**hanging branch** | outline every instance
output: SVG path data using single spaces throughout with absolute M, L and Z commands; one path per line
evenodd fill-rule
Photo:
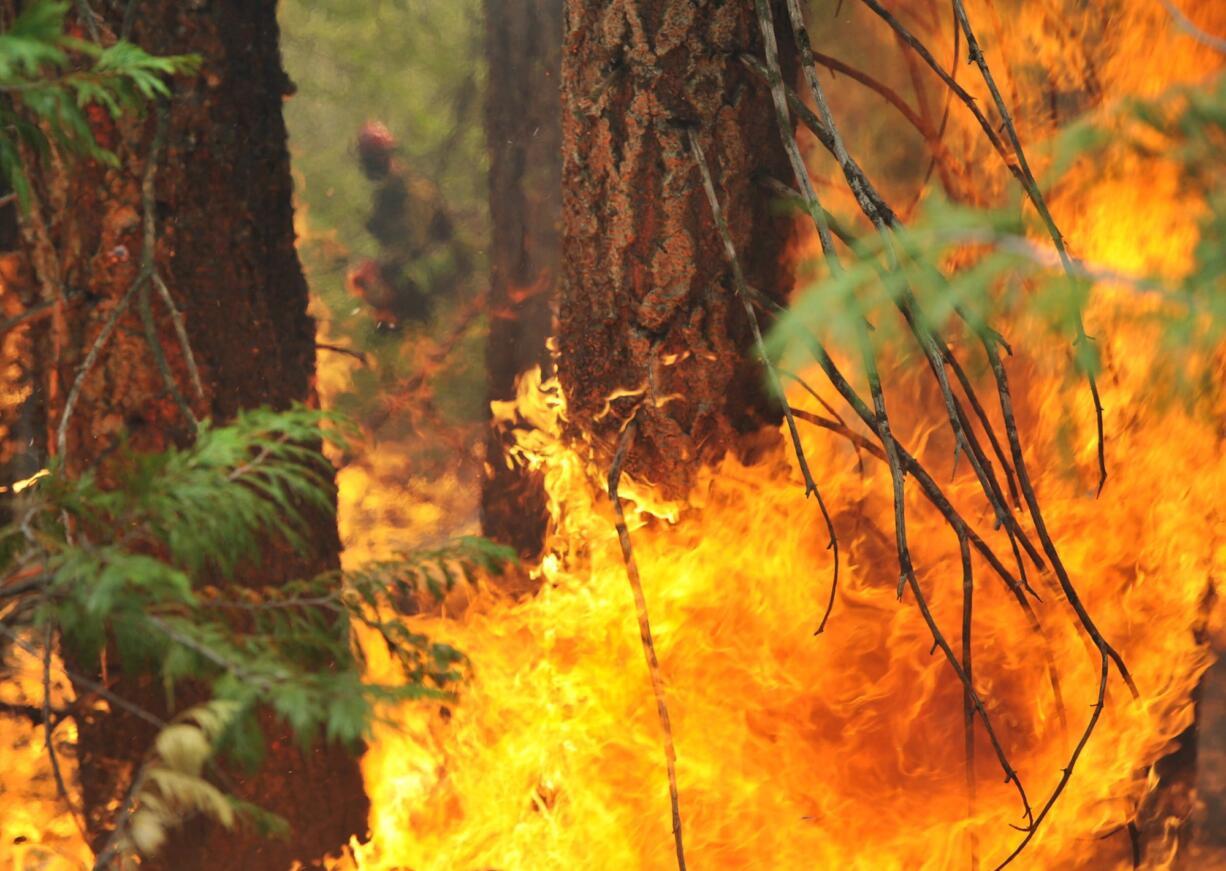
M 1025 468 L 1008 391 L 1007 379 L 996 348 L 999 337 L 985 325 L 976 325 L 959 309 L 958 314 L 973 327 L 983 343 L 997 382 L 997 391 L 1002 403 L 1002 412 L 1013 458 L 1013 465 L 1043 548 L 1055 571 L 1062 589 L 1072 605 L 1081 623 L 1102 655 L 1104 666 L 1103 676 L 1099 687 L 1098 702 L 1089 723 L 1080 738 L 1065 769 L 1061 780 L 1041 808 L 1037 817 L 1032 814 L 1027 804 L 1027 813 L 1031 823 L 1024 829 L 1026 835 L 1016 851 L 1005 860 L 1005 864 L 1012 860 L 1031 839 L 1038 825 L 1045 817 L 1067 784 L 1073 768 L 1094 729 L 1101 714 L 1105 696 L 1107 674 L 1105 668 L 1107 661 L 1115 661 L 1125 681 L 1135 695 L 1136 689 L 1120 657 L 1105 641 L 1094 625 L 1072 586 L 1044 523 Z M 838 160 L 862 210 L 872 219 L 880 232 L 885 235 L 885 226 L 892 222 L 877 220 L 874 215 L 876 207 L 874 199 L 878 197 L 860 171 L 851 162 L 842 146 L 816 77 L 813 62 L 806 57 L 807 62 L 805 67 L 816 102 L 824 117 L 821 124 L 827 135 L 818 137 L 835 155 Z M 943 363 L 948 363 L 954 357 L 945 346 L 941 348 L 941 359 L 935 359 L 931 352 L 933 347 L 921 333 L 917 335 L 940 382 L 950 416 L 951 425 L 966 431 L 964 414 L 957 413 L 957 402 L 952 402 L 947 383 L 943 378 Z M 789 11 L 793 18 L 794 29 L 803 58 L 807 39 L 799 6 L 794 0 L 788 0 Z M 913 46 L 930 61 L 930 65 L 946 78 L 944 71 L 939 68 L 914 37 L 906 34 Z M 995 503 L 999 501 L 1000 489 L 985 485 L 985 476 L 979 475 L 987 497 Z M 970 402 L 974 392 L 959 365 L 956 369 L 961 384 Z M 915 318 L 907 310 L 913 303 L 906 293 L 901 300 L 901 309 L 910 326 Z M 986 416 L 976 398 L 972 404 L 986 432 L 992 432 Z M 1011 541 L 1017 556 L 1016 543 L 1012 540 L 1015 533 L 1020 541 L 1027 542 L 1026 538 L 1016 526 L 1011 532 Z M 865 362 L 869 372 L 870 386 L 873 386 L 874 375 L 870 357 Z M 872 418 L 879 419 L 881 415 L 881 405 L 874 395 L 875 413 Z M 981 119 L 983 114 L 971 103 L 972 111 Z M 993 438 L 993 446 L 999 456 L 1000 450 L 999 443 Z M 884 17 L 896 24 L 896 20 L 880 9 Z M 988 128 L 989 138 L 996 142 L 995 132 Z M 892 268 L 898 270 L 897 259 L 894 254 Z M 831 378 L 832 364 L 824 367 Z M 887 254 L 893 251 L 885 238 Z M 867 4 L 877 8 L 873 0 L 864 0 Z M 1024 170 L 1010 166 L 1020 176 Z M 963 684 L 970 691 L 974 689 L 967 681 Z M 772 81 L 772 92 L 777 91 L 776 83 Z M 994 504 L 999 517 L 1001 513 L 999 505 Z M 829 359 L 819 347 L 820 356 Z M 968 42 L 972 42 L 973 34 L 968 33 Z M 1015 143 L 1020 157 L 1020 145 Z M 941 641 L 938 637 L 937 644 L 941 647 Z M 867 409 L 862 410 L 868 418 Z M 768 64 L 771 56 L 768 50 Z M 964 447 L 970 446 L 964 441 Z M 1040 560 L 1035 563 L 1042 566 Z M 911 331 L 916 332 L 914 325 Z M 974 459 L 982 459 L 980 455 Z
M 814 635 L 822 634 L 832 611 L 837 591 L 839 572 L 839 545 L 832 518 L 808 465 L 797 427 L 777 372 L 769 357 L 745 277 L 728 227 L 718 200 L 709 168 L 696 133 L 693 128 L 686 128 L 691 153 L 700 171 L 707 200 L 722 241 L 726 260 L 732 272 L 736 294 L 742 303 L 752 330 L 756 348 L 773 390 L 782 404 L 797 461 L 805 483 L 805 496 L 815 496 L 829 535 L 827 547 L 833 554 L 833 568 L 830 594 L 826 608 Z
M 608 477 L 608 494 L 616 512 L 616 527 L 629 583 L 634 597 L 641 640 L 657 705 L 658 718 L 662 729 L 670 797 L 673 832 L 678 871 L 686 871 L 678 788 L 676 776 L 676 755 L 673 734 L 665 696 L 664 683 L 652 635 L 646 601 L 618 489 L 624 462 L 636 434 L 638 418 L 632 417 L 626 425 L 619 440 Z
M 917 315 L 918 304 L 910 290 L 904 286 L 898 306 L 925 354 L 942 393 L 955 438 L 969 457 L 971 464 L 995 511 L 999 523 L 1024 541 L 1024 535 L 1005 504 L 990 464 L 966 423 L 966 417 L 953 395 L 944 370 L 943 359 L 953 356 L 942 340 L 938 349 L 938 340 Z M 893 213 L 883 215 L 877 204 L 882 201 L 867 179 L 851 161 L 831 112 L 816 72 L 816 64 L 798 0 L 786 0 L 795 40 L 802 58 L 802 67 L 813 98 L 820 111 L 823 125 L 829 132 L 832 150 L 863 212 L 871 220 L 881 237 L 891 270 L 896 274 L 901 274 L 901 267 L 888 230 L 894 222 Z
M 965 533 L 960 532 L 958 536 L 963 582 L 962 651 L 962 665 L 969 681 L 973 683 L 972 650 L 973 608 L 973 573 L 970 553 Z M 964 751 L 966 767 L 967 819 L 973 821 L 975 814 L 976 790 L 974 739 L 974 713 L 973 700 L 964 687 L 963 697 L 964 719 Z M 978 846 L 975 832 L 970 831 L 971 870 L 975 871 L 978 867 Z
M 865 325 L 857 318 L 857 336 L 874 406 L 873 428 L 881 440 L 890 469 L 894 496 L 896 542 L 900 569 L 899 597 L 904 586 L 909 586 L 930 632 L 969 695 L 982 721 L 1006 778 L 1017 789 L 1027 820 L 1033 822 L 1033 812 L 1023 784 L 1008 758 L 992 724 L 985 707 L 931 613 L 913 568 L 906 536 L 905 520 L 904 475 L 899 456 L 899 447 L 892 433 L 879 374 Z M 783 85 L 772 15 L 768 0 L 754 0 L 765 49 L 766 70 L 782 138 L 789 155 L 799 155 L 791 130 L 787 94 Z M 838 276 L 842 271 L 822 209 L 803 161 L 792 160 L 793 168 L 810 213 L 816 224 L 823 251 L 832 273 Z M 865 189 L 853 185 L 853 191 L 863 206 L 871 201 Z M 846 156 L 836 132 L 827 124 L 833 146 Z M 848 160 L 840 160 L 840 165 L 850 165 Z M 828 364 L 833 367 L 828 355 L 823 354 Z
M 1076 288 L 1080 283 L 1062 234 L 1048 208 L 1044 197 L 1031 170 L 1008 107 L 995 81 L 969 20 L 962 0 L 952 0 L 955 13 L 967 41 L 970 58 L 977 66 L 992 96 L 1021 171 L 1021 181 L 1055 245 L 1068 280 Z M 1107 479 L 1103 409 L 1094 371 L 1086 371 L 1086 375 L 1095 410 L 1099 475 L 1097 492 L 1100 496 Z M 1092 348 L 1084 327 L 1080 300 L 1076 300 L 1075 311 L 1076 346 L 1080 352 Z
M 41 709 L 45 748 L 50 763 L 58 797 L 65 803 L 79 831 L 84 837 L 85 831 L 79 811 L 66 786 L 59 763 L 58 754 L 54 746 L 53 734 L 58 722 L 53 720 L 51 714 L 51 664 L 53 649 L 53 629 L 49 623 L 44 630 L 42 658 L 42 691 L 43 695 Z
M 993 147 L 1001 156 L 1010 172 L 1018 181 L 1038 212 L 1057 250 L 1069 281 L 1076 286 L 1075 277 L 1078 273 L 1068 253 L 1063 239 L 1048 209 L 1028 164 L 1009 111 L 1001 95 L 972 30 L 961 0 L 954 0 L 954 10 L 962 31 L 966 36 L 971 60 L 977 64 L 993 96 L 1016 161 L 1011 158 L 996 129 L 983 113 L 974 99 L 940 64 L 918 38 L 876 0 L 861 0 L 864 4 L 890 26 L 897 36 L 921 58 L 971 112 Z M 1086 375 L 1095 409 L 1099 473 L 1098 494 L 1102 491 L 1107 477 L 1103 412 L 1097 381 L 1092 371 L 1087 371 Z M 1075 347 L 1082 351 L 1090 348 L 1090 340 L 1085 332 L 1079 304 L 1075 313 Z

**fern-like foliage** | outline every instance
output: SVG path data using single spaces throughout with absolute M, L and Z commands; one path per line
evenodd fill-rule
M 97 107 L 115 119 L 155 99 L 170 96 L 166 78 L 196 70 L 200 60 L 193 56 L 157 57 L 122 39 L 104 47 L 67 34 L 64 23 L 70 4 L 61 0 L 37 0 L 30 2 L 8 30 L 0 34 L 0 172 L 23 205 L 29 203 L 30 187 L 21 152 L 24 147 L 42 155 L 53 149 L 67 156 L 82 156 L 115 166 L 118 158 L 98 142 L 88 114 L 90 107 Z
M 354 745 L 368 735 L 378 704 L 411 699 L 450 699 L 467 663 L 461 652 L 410 630 L 403 617 L 426 596 L 442 596 L 459 581 L 499 571 L 513 558 L 511 551 L 471 537 L 446 547 L 404 555 L 348 575 L 336 572 L 283 584 L 239 586 L 228 582 L 242 564 L 247 578 L 264 550 L 277 547 L 310 548 L 310 523 L 333 512 L 331 469 L 317 447 L 322 439 L 339 440 L 344 426 L 332 415 L 297 406 L 285 412 L 249 411 L 224 428 L 204 423 L 193 446 L 152 454 L 122 453 L 105 488 L 91 473 L 70 479 L 56 464 L 16 498 L 13 524 L 0 530 L 0 657 L 37 627 L 50 627 L 79 662 L 94 661 L 111 644 L 124 671 L 160 679 L 173 704 L 174 689 L 185 680 L 211 688 L 211 701 L 164 728 L 137 787 L 140 809 L 164 809 L 158 828 L 147 814 L 132 818 L 128 841 L 151 845 L 183 813 L 238 806 L 201 779 L 201 760 L 219 751 L 253 765 L 264 751 L 258 708 L 271 708 L 304 746 L 326 740 Z M 401 681 L 376 684 L 364 678 L 363 657 L 353 635 L 358 625 L 372 630 L 402 667 Z

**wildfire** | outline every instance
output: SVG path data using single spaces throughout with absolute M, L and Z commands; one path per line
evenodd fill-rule
M 686 503 L 662 503 L 646 488 L 622 485 L 670 706 L 688 859 L 699 868 L 945 869 L 998 864 L 1019 841 L 1020 808 L 977 727 L 974 801 L 969 811 L 960 685 L 933 645 L 909 595 L 897 602 L 887 469 L 828 431 L 807 430 L 803 441 L 849 556 L 838 602 L 824 635 L 813 636 L 830 587 L 825 532 L 788 455 L 749 468 L 730 458 L 705 473 Z M 365 868 L 670 868 L 674 864 L 662 740 L 610 507 L 584 445 L 566 444 L 559 435 L 566 404 L 555 385 L 525 379 L 516 405 L 494 409 L 498 418 L 530 422 L 519 451 L 545 474 L 553 519 L 535 597 L 515 599 L 490 586 L 411 624 L 469 653 L 475 673 L 455 707 L 399 709 L 379 732 L 362 764 L 372 802 L 371 837 L 340 864 Z M 1016 400 L 1035 484 L 1069 571 L 1104 635 L 1122 652 L 1141 691 L 1137 701 L 1113 683 L 1104 714 L 1063 796 L 1015 867 L 1125 869 L 1133 864 L 1129 826 L 1157 784 L 1151 767 L 1193 721 L 1192 690 L 1212 659 L 1201 634 L 1210 620 L 1205 604 L 1226 559 L 1226 476 L 1214 423 L 1154 396 L 1158 343 L 1145 315 L 1155 303 L 1129 288 L 1102 286 L 1085 316 L 1107 362 L 1102 388 L 1111 461 L 1111 483 L 1093 499 L 1094 417 L 1083 387 L 1068 378 L 1068 354 L 1031 323 L 1010 324 Z M 1053 789 L 1097 694 L 1097 660 L 1053 582 L 1040 581 L 1042 635 L 1031 632 L 1011 597 L 975 562 L 975 682 L 1034 801 Z M 1183 272 L 1196 239 L 1195 218 L 1170 167 L 1119 160 L 1054 197 L 1053 210 L 1080 257 L 1115 272 Z M 1103 99 L 1156 93 L 1171 82 L 1197 79 L 1221 64 L 1174 29 L 1160 4 L 1124 4 L 1108 22 L 1109 57 L 1095 71 Z M 935 617 L 951 639 L 959 638 L 962 575 L 956 539 L 916 492 L 908 494 L 911 543 Z M 891 375 L 891 395 L 917 397 L 904 438 L 928 459 L 953 454 L 918 378 L 901 368 Z M 942 486 L 981 530 L 990 527 L 971 477 L 961 473 Z M 1150 844 L 1147 867 L 1170 867 L 1174 844 Z M 1009 44 L 1008 60 L 1020 61 L 1037 42 L 1028 35 Z M 1025 20 L 1050 23 L 1053 13 L 1045 3 Z M 1201 24 L 1211 29 L 1226 16 L 1206 7 Z M 1068 33 L 1062 45 L 1084 44 L 1092 33 Z M 812 400 L 798 389 L 789 400 L 802 409 Z M 1048 662 L 1059 672 L 1058 695 L 1049 680 Z
M 846 557 L 834 612 L 822 636 L 813 635 L 829 595 L 830 559 L 824 526 L 786 449 L 750 467 L 730 457 L 702 474 L 687 501 L 667 502 L 633 479 L 621 487 L 666 684 L 688 858 L 694 868 L 947 869 L 993 866 L 1014 849 L 1024 817 L 977 725 L 972 800 L 968 791 L 961 687 L 933 643 L 910 594 L 898 602 L 888 469 L 839 435 L 801 423 L 804 448 L 832 511 Z M 473 672 L 455 705 L 408 704 L 386 713 L 361 764 L 371 802 L 370 836 L 333 863 L 337 869 L 668 869 L 674 865 L 662 737 L 610 505 L 586 446 L 564 440 L 565 396 L 537 373 L 521 380 L 517 401 L 494 406 L 495 419 L 517 427 L 519 459 L 543 472 L 552 520 L 533 595 L 512 595 L 491 582 L 459 591 L 435 611 L 404 618 L 409 627 L 468 654 Z M 1102 389 L 1111 478 L 1100 498 L 1093 498 L 1094 416 L 1082 384 L 1070 381 L 1067 349 L 1026 320 L 1009 325 L 1016 404 L 1036 488 L 1068 571 L 1104 635 L 1124 656 L 1141 692 L 1137 701 L 1113 681 L 1101 723 L 1078 762 L 1067 790 L 1015 867 L 1124 870 L 1134 867 L 1128 825 L 1158 785 L 1151 769 L 1193 719 L 1193 689 L 1213 658 L 1204 636 L 1223 619 L 1205 606 L 1226 567 L 1226 474 L 1218 426 L 1226 397 L 1215 397 L 1212 415 L 1164 401 L 1152 377 L 1162 351 L 1147 313 L 1158 303 L 1121 284 L 1098 287 L 1085 319 L 1105 361 Z M 975 559 L 974 680 L 1034 801 L 1052 790 L 1097 696 L 1097 660 L 1054 583 L 1036 577 L 1041 635 L 1031 630 L 1013 598 Z M 1052 210 L 1080 257 L 1106 271 L 1182 273 L 1196 241 L 1196 214 L 1170 165 L 1117 158 L 1055 193 Z M 1002 70 L 1036 64 L 1063 71 L 1089 62 L 1066 52 L 1096 39 L 1111 43 L 1092 76 L 1104 99 L 1149 94 L 1220 68 L 1222 61 L 1181 34 L 1159 2 L 1118 2 L 1104 34 L 1071 15 L 1068 32 L 1043 34 L 1058 2 L 1022 4 L 1016 37 L 1004 41 Z M 472 485 L 459 470 L 420 475 L 404 445 L 386 444 L 350 463 L 339 475 L 341 532 L 352 565 L 474 525 Z M 68 811 L 57 801 L 39 727 L 0 715 L 0 864 L 17 868 L 89 867 L 90 857 Z M 900 438 L 945 473 L 940 485 L 987 539 L 1000 543 L 972 476 L 954 468 L 929 389 L 907 366 L 885 373 L 892 397 L 915 397 Z M 916 490 L 906 504 L 920 582 L 947 637 L 961 641 L 963 577 L 957 540 Z M 319 388 L 326 404 L 360 364 L 346 355 L 322 358 Z M 42 663 L 26 656 L 9 707 L 42 698 Z M 1226 5 L 1203 2 L 1195 18 L 1207 31 L 1226 31 Z M 375 643 L 366 650 L 372 677 L 396 681 L 396 667 Z M 1172 867 L 1174 844 L 1151 847 L 1151 867 Z M 788 396 L 793 406 L 818 411 L 799 387 Z M 1021 76 L 1004 84 L 1036 103 Z M 1206 856 L 1197 868 L 1226 867 L 1226 858 Z M 71 721 L 56 734 L 71 743 Z

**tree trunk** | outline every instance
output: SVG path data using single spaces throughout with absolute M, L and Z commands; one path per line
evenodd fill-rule
M 281 106 L 293 89 L 280 64 L 275 0 L 224 0 L 212 3 L 146 0 L 133 18 L 132 40 L 156 55 L 195 53 L 204 60 L 199 75 L 177 79 L 163 138 L 154 113 L 114 125 L 97 114 L 98 138 L 120 156 L 118 170 L 82 164 L 39 170 L 41 207 L 26 224 L 26 239 L 43 301 L 65 298 L 42 345 L 50 361 L 42 388 L 53 447 L 69 391 L 92 347 L 100 347 L 65 429 L 69 469 L 94 468 L 105 482 L 108 460 L 122 441 L 139 450 L 158 450 L 185 440 L 189 431 L 179 400 L 190 404 L 195 415 L 225 422 L 242 409 L 313 400 L 314 323 L 307 313 L 307 290 L 294 247 L 291 176 Z M 195 819 L 174 833 L 155 866 L 169 868 L 275 869 L 318 857 L 365 830 L 367 806 L 356 761 L 340 747 L 304 753 L 268 718 L 269 757 L 259 774 L 232 773 L 226 787 L 288 819 L 291 838 L 269 841 L 249 830 L 229 832 Z M 78 717 L 80 778 L 91 838 L 98 849 L 108 836 L 114 803 L 149 749 L 154 729 L 124 712 L 81 704 Z M 135 294 L 106 345 L 98 344 L 104 325 L 136 280 L 144 251 L 142 182 L 154 142 L 165 138 L 153 179 L 156 232 L 153 260 L 183 315 L 202 381 L 204 398 L 196 398 L 168 309 L 155 293 Z M 320 516 L 314 531 L 315 553 L 299 553 L 270 541 L 259 563 L 241 570 L 237 583 L 276 583 L 338 567 L 339 542 L 333 518 Z M 162 717 L 172 715 L 159 682 L 123 675 L 123 664 L 112 659 L 100 672 L 113 690 Z M 116 38 L 131 3 L 97 3 L 104 42 Z M 159 363 L 145 334 L 147 310 L 165 361 Z M 188 689 L 175 694 L 179 710 L 200 699 Z M 80 671 L 98 664 L 75 663 Z
M 561 209 L 561 135 L 560 76 L 562 37 L 562 0 L 486 0 L 487 55 L 489 63 L 486 128 L 490 154 L 491 278 L 489 295 L 490 327 L 486 356 L 488 398 L 494 402 L 514 399 L 516 378 L 536 365 L 548 376 L 553 365 L 545 344 L 551 333 L 560 250 L 559 224 Z M 485 535 L 516 548 L 525 560 L 537 556 L 542 546 L 547 516 L 542 478 L 517 465 L 506 453 L 509 431 L 492 425 L 486 439 L 486 467 L 480 504 Z
M 563 275 L 559 321 L 559 373 L 576 436 L 590 439 L 601 467 L 608 468 L 620 429 L 637 408 L 639 434 L 625 469 L 677 496 L 690 487 L 695 469 L 753 441 L 743 437 L 778 421 L 777 405 L 765 394 L 760 367 L 749 350 L 751 337 L 687 140 L 687 129 L 696 129 L 749 284 L 764 294 L 781 301 L 789 288 L 790 274 L 784 254 L 792 223 L 772 215 L 769 200 L 753 182 L 760 173 L 790 179 L 769 97 L 737 59 L 740 53 L 762 54 L 752 3 L 681 0 L 566 0 L 567 24 L 563 55 Z

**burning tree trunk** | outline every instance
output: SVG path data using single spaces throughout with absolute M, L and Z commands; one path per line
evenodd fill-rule
M 771 215 L 769 200 L 754 184 L 760 173 L 785 178 L 788 166 L 770 103 L 738 58 L 743 53 L 761 54 L 761 38 L 750 3 L 696 4 L 688 0 L 566 0 L 567 22 L 562 69 L 563 137 L 563 273 L 559 325 L 559 374 L 575 435 L 592 440 L 603 467 L 609 465 L 619 430 L 636 414 L 639 434 L 625 470 L 674 494 L 685 491 L 697 465 L 749 444 L 745 436 L 780 418 L 761 386 L 762 373 L 748 352 L 752 337 L 687 139 L 693 130 L 710 160 L 715 185 L 750 286 L 773 299 L 782 301 L 791 281 L 784 255 L 790 222 Z
M 280 64 L 275 2 L 191 4 L 162 0 L 140 4 L 112 3 L 84 32 L 96 33 L 104 43 L 125 36 L 156 55 L 195 53 L 204 60 L 199 75 L 177 79 L 169 106 L 115 126 L 98 118 L 98 139 L 119 156 L 118 168 L 41 166 L 39 192 L 24 229 L 41 304 L 53 307 L 54 316 L 39 346 L 45 378 L 36 386 L 48 410 L 51 446 L 75 470 L 93 468 L 106 481 L 108 459 L 122 442 L 140 450 L 159 450 L 188 438 L 194 419 L 228 420 L 241 410 L 263 405 L 281 407 L 313 398 L 314 324 L 307 314 L 307 290 L 294 247 L 289 163 L 280 103 L 293 89 Z M 303 754 L 272 725 L 269 759 L 258 776 L 232 775 L 226 787 L 289 820 L 293 838 L 271 842 L 250 831 L 230 832 L 196 821 L 175 833 L 158 863 L 167 868 L 278 868 L 334 850 L 365 827 L 366 803 L 356 762 L 338 747 Z M 147 751 L 156 729 L 119 709 L 100 712 L 83 685 L 78 711 L 80 775 L 89 833 L 96 849 L 106 841 L 115 803 Z M 260 563 L 243 569 L 237 582 L 268 585 L 337 567 L 339 540 L 331 518 L 317 518 L 314 553 L 298 553 L 270 540 Z M 111 658 L 100 675 L 111 690 L 165 719 L 172 715 L 160 684 L 123 675 L 123 663 Z M 191 692 L 177 693 L 178 708 L 192 704 Z M 75 663 L 78 672 L 95 669 L 97 664 Z
M 562 9 L 560 0 L 486 0 L 486 15 L 489 86 L 486 107 L 486 129 L 490 152 L 490 205 L 492 224 L 490 308 L 491 320 L 486 356 L 489 400 L 512 401 L 518 376 L 538 365 L 546 372 L 552 365 L 545 343 L 552 331 L 554 289 L 558 280 L 561 197 L 561 128 L 559 90 L 562 38 Z M 519 466 L 505 452 L 510 433 L 493 426 L 487 435 L 487 461 L 481 505 L 483 527 L 486 535 L 515 547 L 525 557 L 535 556 L 542 546 L 546 520 L 545 495 L 540 477 Z

